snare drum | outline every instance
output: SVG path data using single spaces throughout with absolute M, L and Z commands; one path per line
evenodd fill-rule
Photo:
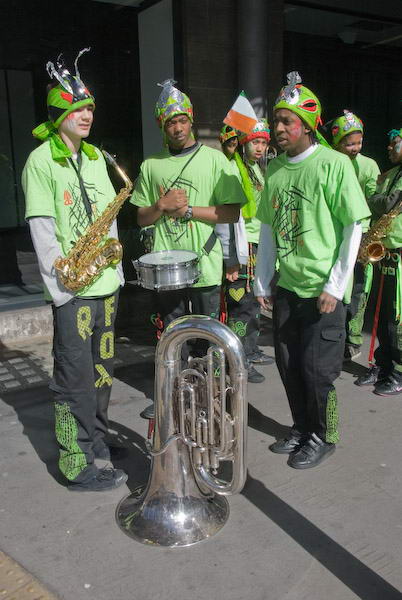
M 198 263 L 199 259 L 198 255 L 192 251 L 180 250 L 166 250 L 146 254 L 132 262 L 137 272 L 138 280 L 139 285 L 150 290 L 163 291 L 174 290 L 188 287 L 197 282 L 200 276 L 200 272 Z

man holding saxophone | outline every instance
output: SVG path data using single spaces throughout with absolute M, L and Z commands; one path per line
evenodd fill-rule
M 360 386 L 370 385 L 374 387 L 374 393 L 383 396 L 390 396 L 402 393 L 402 266 L 401 262 L 402 246 L 402 218 L 401 214 L 402 206 L 402 129 L 392 129 L 388 134 L 389 139 L 388 148 L 389 158 L 394 167 L 378 178 L 376 192 L 368 201 L 373 214 L 374 223 L 373 228 L 379 228 L 381 237 L 380 241 L 384 247 L 385 255 L 379 263 L 381 274 L 377 304 L 379 308 L 379 316 L 377 333 L 379 345 L 374 354 L 375 362 L 368 371 L 357 379 L 355 383 Z
M 81 80 L 76 63 L 85 49 L 79 53 L 75 63 L 76 73 L 73 77 L 58 58 L 56 68 L 50 61 L 47 65 L 48 74 L 57 82 L 48 90 L 47 101 L 49 120 L 33 130 L 33 135 L 44 143 L 30 154 L 23 172 L 22 181 L 26 199 L 26 214 L 45 287 L 45 298 L 52 303 L 54 323 L 54 371 L 50 386 L 54 396 L 56 437 L 60 448 L 59 468 L 68 481 L 68 488 L 77 491 L 101 491 L 116 488 L 127 480 L 127 476 L 121 469 L 97 468 L 94 458 L 110 460 L 110 451 L 104 440 L 108 427 L 107 413 L 112 383 L 114 347 L 114 326 L 119 286 L 125 284 L 121 268 L 109 265 L 91 282 L 74 293 L 61 283 L 54 266 L 56 259 L 67 255 L 91 224 L 102 214 L 115 195 L 102 154 L 97 148 L 85 141 L 91 130 L 95 105 L 93 97 Z M 118 237 L 115 221 L 111 228 L 113 237 Z

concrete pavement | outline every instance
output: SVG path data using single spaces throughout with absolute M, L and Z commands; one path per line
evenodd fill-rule
M 199 545 L 180 549 L 161 549 L 139 544 L 122 533 L 115 522 L 114 512 L 120 499 L 148 479 L 149 462 L 144 443 L 148 424 L 138 415 L 148 404 L 153 392 L 153 348 L 146 335 L 138 339 L 117 344 L 117 361 L 110 413 L 113 436 L 129 449 L 129 457 L 116 464 L 129 472 L 128 485 L 111 492 L 74 494 L 67 491 L 57 471 L 57 452 L 53 437 L 53 409 L 45 381 L 0 394 L 0 491 L 1 550 L 17 561 L 61 600 L 206 600 L 388 600 L 402 598 L 402 526 L 401 511 L 402 485 L 402 441 L 400 433 L 402 418 L 402 396 L 382 398 L 353 385 L 354 375 L 362 368 L 354 362 L 343 372 L 337 383 L 341 420 L 341 440 L 334 455 L 318 468 L 297 472 L 286 465 L 286 457 L 269 453 L 268 445 L 286 432 L 292 421 L 276 366 L 258 367 L 268 377 L 264 384 L 249 384 L 249 477 L 243 493 L 229 499 L 231 511 L 229 521 L 217 536 Z M 29 359 L 46 373 L 50 368 L 50 339 L 44 338 L 3 348 L 3 363 L 14 357 Z M 269 319 L 265 319 L 260 345 L 273 354 Z

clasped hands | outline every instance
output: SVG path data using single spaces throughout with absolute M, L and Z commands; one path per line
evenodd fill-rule
M 164 188 L 160 185 L 160 196 L 157 205 L 158 209 L 169 216 L 176 218 L 183 217 L 187 210 L 188 206 L 188 199 L 185 190 L 181 189 L 171 189 L 166 194 Z

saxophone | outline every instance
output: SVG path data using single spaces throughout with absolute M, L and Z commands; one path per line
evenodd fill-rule
M 109 153 L 103 150 L 106 160 L 115 168 L 122 178 L 125 185 L 97 219 L 91 224 L 65 257 L 59 257 L 55 260 L 54 265 L 58 278 L 65 287 L 74 293 L 91 284 L 100 276 L 103 269 L 110 265 L 116 265 L 122 260 L 123 250 L 121 244 L 117 239 L 111 238 L 103 241 L 123 204 L 130 194 L 133 186 L 131 181 Z
M 393 221 L 402 211 L 402 199 L 397 201 L 393 207 L 386 213 L 381 216 L 377 221 L 362 237 L 362 239 L 358 254 L 357 260 L 364 265 L 377 262 L 383 259 L 386 253 L 386 249 L 381 241 L 381 239 L 385 238 L 392 227 Z

